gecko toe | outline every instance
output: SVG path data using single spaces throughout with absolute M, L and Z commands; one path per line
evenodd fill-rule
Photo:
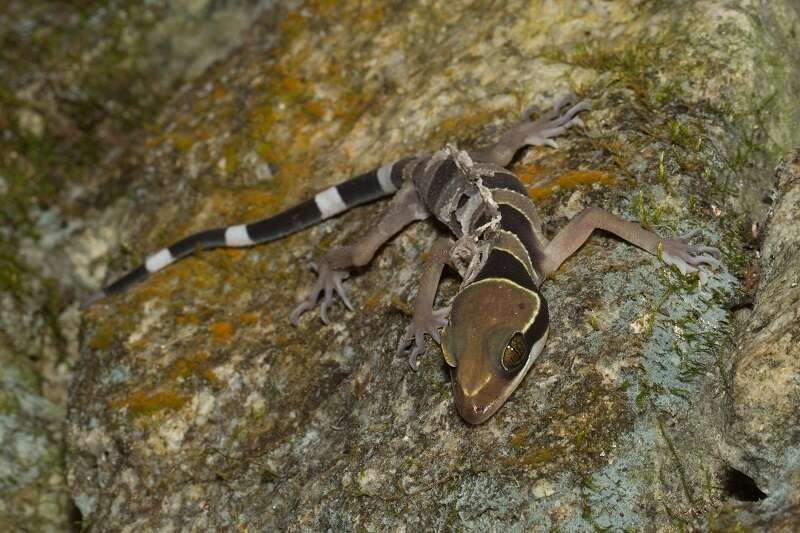
M 408 357 L 409 364 L 414 371 L 418 371 L 420 364 L 418 360 L 418 356 L 424 352 L 425 348 L 424 337 L 424 333 L 418 332 L 414 334 L 413 344 L 413 348 Z
M 298 326 L 300 316 L 306 311 L 310 309 L 314 306 L 314 303 L 309 303 L 308 299 L 304 301 L 297 305 L 292 312 L 290 316 L 290 323 L 294 326 Z
M 721 257 L 721 252 L 718 248 L 710 246 L 694 245 L 688 247 L 689 253 L 694 254 L 709 254 L 714 257 L 718 259 Z
M 715 267 L 719 266 L 720 262 L 716 258 L 709 254 L 702 254 L 700 255 L 694 255 L 689 258 L 687 262 L 692 265 L 696 265 L 705 264 L 710 266 Z
M 698 229 L 694 229 L 686 233 L 676 237 L 674 238 L 684 243 L 686 243 L 693 238 L 700 234 L 700 230 Z
M 353 311 L 354 310 L 353 306 L 348 297 L 342 281 L 345 278 L 342 276 L 337 276 L 334 283 L 335 288 L 336 292 L 349 311 Z

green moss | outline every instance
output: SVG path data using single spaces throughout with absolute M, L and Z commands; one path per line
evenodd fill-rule
M 646 229 L 653 230 L 656 225 L 660 224 L 664 216 L 670 210 L 661 204 L 657 204 L 655 199 L 651 193 L 646 193 L 642 191 L 638 191 L 631 200 L 631 209 L 642 227 Z
M 115 324 L 111 321 L 102 321 L 89 341 L 88 346 L 95 350 L 104 350 L 108 348 L 116 337 L 117 331 Z
M 19 413 L 20 407 L 19 398 L 10 391 L 4 389 L 0 389 L 0 413 L 7 415 L 14 415 Z

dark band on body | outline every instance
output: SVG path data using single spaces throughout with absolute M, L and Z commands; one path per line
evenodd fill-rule
M 527 252 L 531 263 L 538 274 L 541 274 L 541 266 L 543 259 L 530 221 L 519 211 L 507 204 L 498 204 L 501 219 L 500 224 L 501 228 L 510 232 L 517 236 Z
M 495 249 L 490 252 L 490 254 L 485 264 L 475 279 L 475 281 L 491 278 L 500 278 L 507 279 L 524 288 L 538 293 L 536 285 L 524 265 L 515 257 L 511 254 L 503 250 Z
M 453 159 L 449 158 L 441 162 L 436 170 L 434 175 L 430 182 L 428 189 L 425 193 L 427 201 L 425 203 L 428 205 L 436 205 L 439 198 L 446 185 L 450 182 L 459 170 L 456 163 Z
M 539 308 L 533 324 L 525 331 L 523 333 L 525 341 L 529 348 L 533 346 L 536 342 L 540 340 L 547 331 L 549 326 L 549 312 L 546 300 L 540 294 L 539 303 Z
M 482 177 L 484 186 L 491 189 L 505 189 L 514 191 L 523 195 L 528 196 L 528 192 L 526 188 L 517 177 L 510 173 L 504 172 L 497 172 L 492 175 Z
M 103 295 L 108 295 L 122 291 L 132 285 L 140 282 L 148 277 L 149 273 L 144 265 L 140 265 L 112 283 L 102 290 Z

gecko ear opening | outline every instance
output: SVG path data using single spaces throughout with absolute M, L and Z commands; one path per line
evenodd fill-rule
M 457 362 L 450 348 L 450 341 L 448 333 L 449 327 L 445 327 L 441 334 L 441 342 L 440 344 L 444 358 L 447 364 L 451 367 L 456 368 L 457 366 Z

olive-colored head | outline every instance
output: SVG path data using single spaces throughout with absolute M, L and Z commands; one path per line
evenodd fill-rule
M 452 368 L 454 397 L 457 409 L 464 420 L 472 424 L 482 423 L 494 414 L 517 387 L 542 350 L 546 340 L 549 322 L 546 302 L 538 292 L 526 289 L 508 280 L 500 278 L 490 278 L 473 283 L 460 292 L 454 300 L 449 323 L 442 335 L 442 349 L 448 363 Z

